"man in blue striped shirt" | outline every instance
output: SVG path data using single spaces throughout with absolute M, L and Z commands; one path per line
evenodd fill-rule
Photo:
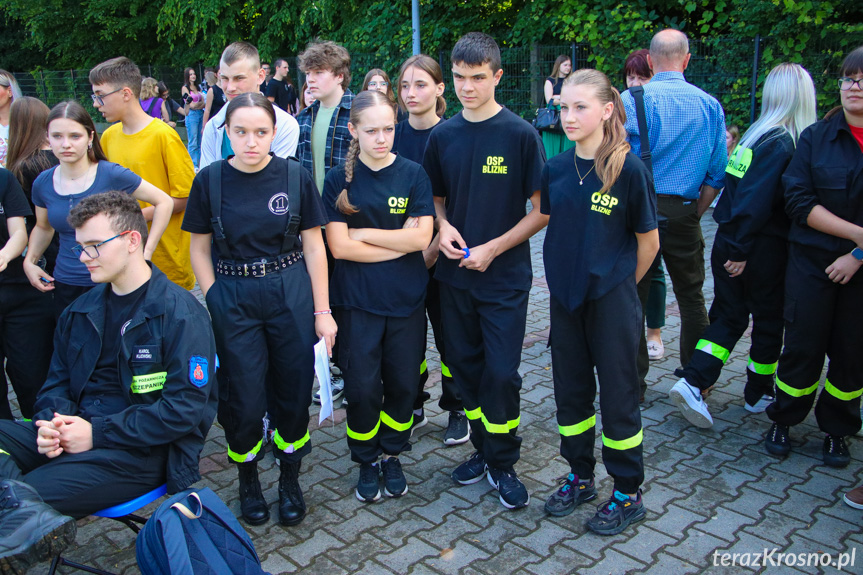
M 652 157 L 658 211 L 661 219 L 667 220 L 667 228 L 663 234 L 661 252 L 677 298 L 681 317 L 680 359 L 682 365 L 686 365 L 694 352 L 697 341 L 709 323 L 702 290 L 705 277 L 704 258 L 704 243 L 700 223 L 701 216 L 724 185 L 724 172 L 727 162 L 724 111 L 717 100 L 685 80 L 683 73 L 691 58 L 687 36 L 678 30 L 667 29 L 659 32 L 652 38 L 648 60 L 655 74 L 644 87 L 645 114 Z M 621 95 L 627 116 L 626 128 L 633 153 L 640 154 L 641 144 L 634 100 L 627 90 Z

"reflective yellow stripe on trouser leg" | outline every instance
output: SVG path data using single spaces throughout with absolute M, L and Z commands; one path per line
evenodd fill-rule
M 346 430 L 348 437 L 360 441 L 367 441 L 375 437 L 379 429 L 381 422 L 380 417 L 379 420 L 371 431 L 366 433 L 360 433 L 353 430 L 348 426 L 346 424 Z
M 730 356 L 730 350 L 727 349 L 713 342 L 707 340 L 701 339 L 696 343 L 696 349 L 708 354 L 718 359 L 724 364 Z
M 308 430 L 302 438 L 294 442 L 286 442 L 281 436 L 278 430 L 276 430 L 273 439 L 275 447 L 279 450 L 285 453 L 293 453 L 300 450 L 310 439 L 310 435 Z
M 801 389 L 794 388 L 782 381 L 777 376 L 776 381 L 777 388 L 790 396 L 798 398 L 815 393 L 819 384 L 818 380 L 811 386 Z
M 259 453 L 263 443 L 263 438 L 249 452 L 243 454 L 235 452 L 228 448 L 228 455 L 230 459 L 237 463 L 245 463 L 253 461 Z
M 863 389 L 848 392 L 844 392 L 835 387 L 829 380 L 825 380 L 825 390 L 834 397 L 842 401 L 850 401 L 863 395 Z
M 750 356 L 748 361 L 747 368 L 750 371 L 760 375 L 772 375 L 776 373 L 778 362 L 774 362 L 770 364 L 764 364 L 753 361 Z
M 441 363 L 441 373 L 443 377 L 451 378 L 452 376 L 449 368 L 442 362 Z
M 569 437 L 579 435 L 594 427 L 596 423 L 596 414 L 587 419 L 576 424 L 567 426 L 559 425 L 559 431 L 560 435 Z
M 631 449 L 640 445 L 643 440 L 643 429 L 633 436 L 622 440 L 615 440 L 609 439 L 603 432 L 602 437 L 603 444 L 610 449 L 623 450 Z
M 406 423 L 400 423 L 396 421 L 390 416 L 384 412 L 381 412 L 380 420 L 386 425 L 392 429 L 399 431 L 405 431 L 410 429 L 413 423 L 413 414 L 411 417 Z

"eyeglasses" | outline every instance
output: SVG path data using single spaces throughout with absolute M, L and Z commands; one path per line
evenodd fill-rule
M 387 82 L 379 82 L 371 81 L 373 82 L 369 82 L 368 87 L 373 89 L 376 88 L 385 88 L 389 85 L 388 84 Z
M 89 258 L 94 259 L 99 258 L 100 254 L 97 248 L 117 238 L 132 232 L 132 230 L 127 230 L 106 240 L 90 246 L 83 246 L 78 244 L 70 248 L 74 255 L 79 259 L 83 251 Z
M 861 78 L 856 80 L 852 78 L 848 77 L 838 78 L 838 85 L 840 90 L 845 91 L 849 91 L 856 84 L 858 89 L 863 90 L 863 78 Z
M 106 94 L 91 94 L 91 97 L 95 105 L 104 106 L 104 97 L 108 96 L 123 90 L 123 87 L 122 87 Z

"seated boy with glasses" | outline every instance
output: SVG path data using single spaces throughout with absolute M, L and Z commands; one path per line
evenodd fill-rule
M 200 479 L 198 459 L 216 411 L 215 345 L 208 314 L 194 296 L 175 284 L 143 257 L 147 226 L 137 201 L 123 193 L 111 192 L 87 197 L 71 210 L 68 220 L 75 230 L 77 244 L 73 249 L 98 285 L 63 311 L 55 333 L 55 349 L 47 379 L 37 397 L 33 421 L 0 421 L 0 567 L 12 566 L 23 572 L 27 566 L 57 553 L 75 537 L 75 519 L 130 500 L 167 483 L 168 493 L 181 491 Z

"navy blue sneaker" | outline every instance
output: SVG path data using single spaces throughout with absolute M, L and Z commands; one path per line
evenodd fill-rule
M 529 494 L 526 488 L 518 478 L 516 473 L 511 467 L 504 469 L 488 467 L 488 481 L 498 491 L 501 504 L 508 509 L 517 509 L 525 507 L 529 504 L 530 498 Z
M 600 535 L 612 535 L 619 534 L 632 523 L 642 520 L 647 514 L 642 502 L 641 492 L 639 489 L 636 500 L 620 492 L 615 490 L 612 497 L 597 509 L 597 513 L 586 524 L 588 529 Z
M 765 448 L 771 455 L 785 456 L 790 452 L 791 446 L 789 436 L 789 426 L 776 423 L 773 423 L 768 433 L 765 438 Z
M 381 496 L 379 485 L 379 479 L 380 469 L 377 463 L 362 463 L 360 466 L 360 474 L 355 493 L 358 500 L 365 503 L 370 503 L 379 500 Z
M 384 492 L 387 497 L 400 497 L 408 492 L 408 486 L 398 457 L 390 457 L 381 461 L 381 467 L 384 483 Z
M 593 479 L 587 480 L 580 480 L 577 475 L 571 473 L 566 476 L 558 480 L 560 486 L 558 490 L 553 493 L 545 503 L 545 508 L 546 512 L 553 516 L 560 517 L 569 515 L 579 504 L 595 499 L 597 495 Z
M 470 457 L 467 461 L 461 464 L 452 472 L 451 477 L 455 482 L 463 485 L 467 485 L 475 483 L 481 480 L 486 474 L 487 468 L 483 456 L 480 452 L 476 451 Z

